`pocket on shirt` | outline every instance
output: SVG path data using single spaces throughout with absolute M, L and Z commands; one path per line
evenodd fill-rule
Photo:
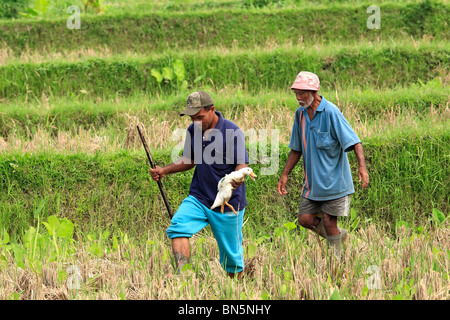
M 322 149 L 327 150 L 332 149 L 336 146 L 337 142 L 337 141 L 332 138 L 329 132 L 321 132 L 319 131 L 316 136 L 316 146 L 318 149 Z

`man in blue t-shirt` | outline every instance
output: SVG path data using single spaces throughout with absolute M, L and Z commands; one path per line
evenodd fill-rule
M 158 167 L 150 170 L 152 178 L 157 181 L 168 174 L 185 171 L 195 168 L 191 183 L 188 197 L 184 199 L 171 221 L 167 233 L 172 242 L 172 247 L 179 274 L 182 267 L 190 261 L 190 245 L 189 238 L 209 224 L 219 247 L 220 263 L 230 277 L 243 271 L 244 267 L 242 240 L 242 230 L 245 208 L 247 204 L 245 183 L 232 183 L 235 189 L 231 198 L 228 202 L 239 214 L 233 213 L 231 207 L 225 206 L 223 215 L 219 208 L 210 211 L 217 194 L 218 182 L 227 174 L 248 166 L 249 161 L 245 144 L 245 135 L 235 123 L 223 118 L 221 113 L 215 110 L 213 100 L 209 94 L 203 91 L 197 91 L 188 96 L 185 110 L 180 115 L 189 115 L 193 123 L 188 127 L 182 157 L 173 163 L 163 167 Z
M 289 174 L 303 155 L 303 161 L 304 175 L 298 219 L 300 225 L 316 232 L 327 240 L 327 244 L 334 249 L 336 258 L 340 259 L 340 246 L 347 236 L 347 231 L 338 227 L 337 222 L 337 216 L 348 216 L 350 201 L 350 196 L 354 191 L 353 182 L 347 155 L 348 151 L 354 150 L 359 164 L 358 173 L 359 181 L 364 183 L 362 188 L 366 188 L 369 182 L 369 176 L 366 168 L 363 150 L 361 142 L 343 115 L 337 107 L 318 93 L 320 86 L 319 78 L 311 72 L 302 71 L 298 74 L 292 88 L 300 105 L 296 112 L 289 146 L 291 150 L 286 164 L 278 183 L 278 192 L 282 195 L 288 194 L 285 188 Z

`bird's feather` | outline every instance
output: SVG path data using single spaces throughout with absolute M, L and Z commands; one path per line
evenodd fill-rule
M 252 169 L 248 167 L 235 171 L 234 171 L 226 175 L 221 179 L 219 180 L 218 185 L 218 192 L 215 199 L 214 203 L 210 209 L 214 209 L 215 208 L 223 205 L 231 199 L 232 194 L 235 189 L 232 185 L 232 181 L 239 182 L 243 182 L 246 175 L 253 175 L 256 177 L 253 173 Z

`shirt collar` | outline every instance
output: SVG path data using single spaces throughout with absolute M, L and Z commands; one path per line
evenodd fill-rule
M 320 112 L 323 111 L 327 103 L 327 101 L 324 97 L 320 95 L 321 99 L 321 101 L 319 105 L 316 110 L 316 112 Z
M 215 113 L 218 117 L 219 115 L 219 119 L 217 123 L 214 128 L 214 129 L 221 130 L 223 129 L 224 123 L 224 119 L 222 115 L 219 111 L 215 111 Z

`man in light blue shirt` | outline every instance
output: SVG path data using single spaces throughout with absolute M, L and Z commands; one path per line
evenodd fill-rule
M 363 188 L 367 187 L 369 180 L 361 142 L 343 115 L 337 107 L 318 93 L 320 86 L 319 78 L 313 73 L 302 71 L 298 75 L 291 88 L 294 92 L 300 105 L 296 112 L 289 146 L 291 150 L 285 167 L 278 183 L 278 192 L 282 195 L 288 194 L 285 188 L 289 174 L 303 154 L 304 179 L 301 192 L 302 196 L 299 211 L 299 222 L 303 227 L 313 230 L 326 239 L 329 246 L 335 249 L 335 256 L 340 260 L 340 244 L 346 239 L 347 231 L 337 226 L 337 216 L 347 216 L 349 211 L 350 196 L 354 191 L 353 182 L 347 155 L 348 151 L 354 150 L 359 164 L 358 173 L 359 181 L 363 181 Z

